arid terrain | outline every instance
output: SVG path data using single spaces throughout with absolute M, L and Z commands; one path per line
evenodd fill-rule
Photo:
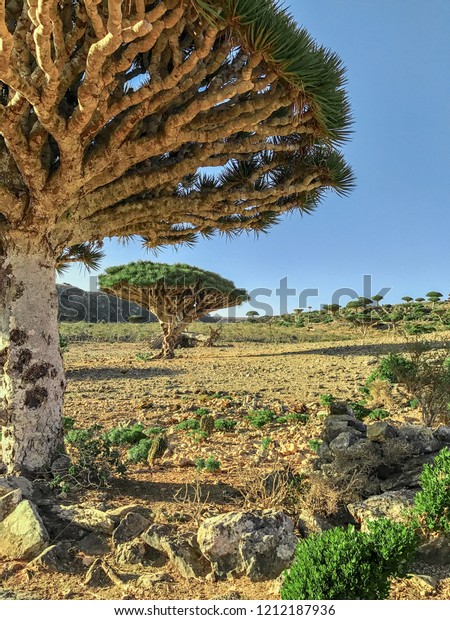
M 147 428 L 162 427 L 168 430 L 169 451 L 152 466 L 147 464 L 129 465 L 124 477 L 114 476 L 106 488 L 72 486 L 66 493 L 67 503 L 86 502 L 103 510 L 136 503 L 150 508 L 155 522 L 175 524 L 193 530 L 204 517 L 240 509 L 277 507 L 277 498 L 265 497 L 256 490 L 258 477 L 287 465 L 300 474 L 307 473 L 316 454 L 309 442 L 320 438 L 327 409 L 320 402 L 320 395 L 330 394 L 340 399 L 359 400 L 361 388 L 379 357 L 388 350 L 400 350 L 404 345 L 400 336 L 374 333 L 360 340 L 347 333 L 344 340 L 323 340 L 327 334 L 320 334 L 320 342 L 260 343 L 226 342 L 212 348 L 201 347 L 179 350 L 174 360 L 147 360 L 152 353 L 147 342 L 73 342 L 63 355 L 69 379 L 65 402 L 65 415 L 74 419 L 77 428 L 86 428 L 98 423 L 106 429 L 138 422 Z M 155 582 L 150 591 L 137 587 L 131 571 L 117 568 L 124 578 L 125 587 L 86 587 L 80 574 L 53 574 L 41 569 L 31 570 L 15 562 L 3 567 L 3 588 L 37 598 L 166 599 L 212 599 L 226 596 L 253 599 L 279 598 L 276 582 L 251 583 L 247 578 L 213 583 L 205 579 L 184 579 L 169 565 L 163 566 L 169 581 Z M 447 599 L 450 593 L 450 574 L 429 566 L 417 566 L 414 572 L 440 579 L 436 586 L 415 578 L 393 582 L 392 598 Z M 206 410 L 217 419 L 231 420 L 237 423 L 231 431 L 214 431 L 210 437 L 197 437 L 194 432 L 177 428 L 177 424 L 193 417 L 199 409 Z M 287 416 L 286 422 L 256 428 L 249 423 L 248 411 L 266 409 Z M 404 400 L 390 410 L 393 423 L 419 421 L 419 413 Z M 218 471 L 210 473 L 196 469 L 195 460 L 211 456 L 221 463 Z M 147 573 L 161 573 L 161 566 L 144 568 Z M 93 558 L 81 557 L 86 571 Z M 318 334 L 310 332 L 311 341 Z

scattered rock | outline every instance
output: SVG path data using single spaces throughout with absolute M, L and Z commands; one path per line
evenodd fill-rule
M 447 536 L 440 535 L 420 545 L 417 552 L 417 559 L 428 564 L 439 564 L 450 565 L 450 540 Z
M 22 500 L 22 493 L 20 489 L 16 489 L 0 497 L 0 522 L 4 520 L 9 514 L 11 514 Z
M 406 424 L 398 429 L 398 437 L 402 440 L 407 441 L 416 454 L 432 453 L 441 449 L 444 444 L 434 436 L 432 429 L 424 426 Z
M 95 556 L 99 556 L 104 555 L 110 552 L 111 548 L 108 539 L 104 536 L 94 533 L 90 533 L 79 541 L 76 546 L 78 550 L 87 555 Z
M 367 532 L 367 522 L 380 518 L 388 518 L 398 522 L 407 522 L 410 518 L 406 513 L 413 505 L 414 491 L 404 490 L 386 492 L 380 495 L 373 496 L 363 501 L 350 504 L 347 507 L 350 513 L 357 522 L 361 524 L 361 529 Z
M 420 584 L 419 585 L 427 587 L 432 590 L 436 590 L 439 581 L 436 577 L 429 575 L 417 574 L 413 574 L 409 577 Z
M 86 505 L 80 504 L 81 505 L 60 506 L 55 508 L 57 515 L 64 520 L 69 522 L 89 531 L 110 534 L 114 531 L 117 521 L 106 513 Z
M 43 524 L 42 520 L 37 511 L 35 506 L 28 500 L 23 500 L 10 515 L 0 523 L 0 557 L 13 560 L 31 560 L 44 550 L 48 543 L 49 539 L 48 533 Z
M 150 589 L 154 585 L 158 583 L 170 583 L 174 582 L 173 577 L 169 574 L 165 572 L 156 573 L 144 574 L 140 576 L 136 583 L 137 587 L 145 589 Z
M 150 519 L 152 515 L 152 511 L 148 508 L 142 505 L 138 504 L 131 504 L 122 506 L 112 509 L 106 511 L 107 515 L 114 519 L 121 519 L 131 512 L 140 514 L 148 519 Z
M 366 433 L 366 425 L 351 415 L 346 414 L 344 415 L 331 415 L 326 418 L 324 434 L 323 438 L 326 443 L 329 444 L 342 433 L 344 433 L 352 429 L 358 431 L 363 435 Z
M 149 527 L 151 522 L 140 514 L 135 512 L 128 512 L 122 519 L 120 523 L 113 533 L 112 538 L 114 546 L 116 546 L 132 540 L 141 534 L 145 529 Z
M 291 519 L 282 513 L 269 510 L 248 512 L 233 512 L 206 519 L 199 528 L 198 537 L 201 552 L 212 564 L 214 574 L 218 577 L 224 577 L 246 575 L 253 581 L 261 581 L 278 577 L 283 570 L 289 567 L 293 558 L 298 538 L 293 533 L 294 525 Z
M 177 569 L 181 575 L 187 578 L 193 578 L 204 577 L 207 573 L 209 568 L 199 549 L 195 534 L 191 533 L 173 534 L 171 529 L 167 526 L 155 524 L 142 534 L 141 537 L 146 543 L 155 549 L 162 552 L 167 555 L 170 561 Z
M 15 477 L 13 476 L 8 476 L 0 478 L 0 494 L 5 494 L 11 491 L 11 490 L 20 489 L 22 493 L 23 498 L 30 500 L 32 500 L 34 494 L 33 485 L 27 478 L 20 476 Z
M 84 583 L 88 586 L 93 587 L 107 587 L 113 585 L 124 587 L 125 585 L 120 577 L 104 560 L 97 558 L 87 572 Z
M 71 545 L 70 543 L 59 543 L 48 547 L 30 563 L 29 567 L 34 567 L 36 566 L 44 568 L 54 572 L 66 572 L 70 570 L 70 565 L 74 558 L 74 554 L 70 553 Z
M 52 462 L 51 467 L 51 471 L 54 476 L 66 474 L 68 470 L 71 465 L 71 461 L 69 457 L 65 455 L 60 455 L 56 460 Z
M 433 434 L 434 436 L 438 441 L 450 444 L 450 426 L 440 426 L 435 430 Z
M 167 561 L 165 556 L 142 540 L 138 539 L 118 545 L 116 550 L 115 557 L 117 564 L 140 564 L 158 566 L 162 565 Z
M 397 437 L 398 433 L 395 427 L 386 422 L 382 421 L 368 425 L 367 430 L 367 436 L 369 440 L 380 443 L 384 442 L 388 439 L 392 438 Z
M 231 590 L 226 594 L 217 598 L 217 600 L 243 600 L 241 593 L 237 591 L 233 590 Z
M 340 434 L 328 444 L 331 452 L 335 457 L 340 452 L 345 451 L 361 439 L 362 434 L 354 429 L 348 427 L 348 430 Z
M 333 526 L 325 517 L 316 513 L 311 512 L 307 510 L 302 510 L 299 514 L 297 526 L 302 536 L 305 538 L 314 533 L 320 533 L 327 530 L 331 529 Z

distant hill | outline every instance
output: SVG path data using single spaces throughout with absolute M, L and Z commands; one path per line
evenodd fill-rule
M 128 302 L 117 297 L 100 292 L 93 292 L 85 291 L 69 284 L 57 284 L 57 290 L 59 303 L 58 312 L 58 320 L 66 322 L 75 322 L 84 321 L 92 323 L 107 322 L 117 323 L 128 322 L 129 316 L 138 316 L 142 317 L 142 322 L 154 322 L 157 320 L 155 316 L 145 309 L 132 302 Z

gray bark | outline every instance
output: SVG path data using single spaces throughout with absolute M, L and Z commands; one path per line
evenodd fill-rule
M 36 474 L 46 470 L 63 447 L 62 424 L 62 405 L 65 383 L 62 359 L 59 348 L 59 337 L 57 319 L 57 299 L 55 281 L 55 259 L 44 240 L 22 239 L 0 244 L 0 421 L 3 425 L 2 434 L 2 457 L 9 473 Z

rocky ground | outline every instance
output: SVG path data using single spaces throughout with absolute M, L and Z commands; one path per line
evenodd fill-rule
M 317 457 L 312 440 L 320 439 L 329 410 L 320 402 L 320 395 L 331 394 L 340 399 L 359 400 L 361 387 L 371 372 L 378 356 L 393 348 L 400 349 L 403 342 L 377 336 L 361 341 L 278 344 L 231 344 L 210 349 L 200 348 L 178 351 L 176 359 L 168 361 L 151 361 L 146 343 L 107 343 L 71 344 L 64 356 L 69 380 L 64 414 L 72 418 L 80 429 L 99 423 L 106 429 L 135 422 L 142 423 L 146 428 L 163 427 L 167 429 L 169 450 L 153 464 L 130 465 L 124 477 L 114 476 L 106 489 L 72 484 L 57 500 L 63 504 L 84 506 L 110 515 L 117 527 L 117 515 L 124 516 L 123 507 L 132 505 L 146 527 L 163 524 L 182 538 L 198 528 L 204 520 L 233 511 L 282 508 L 296 516 L 296 511 L 284 496 L 273 497 L 264 484 L 265 477 L 274 471 L 288 468 L 298 474 L 310 472 L 312 463 Z M 85 542 L 59 550 L 63 555 L 55 560 L 59 565 L 71 560 L 65 572 L 54 572 L 48 562 L 6 561 L 0 566 L 0 597 L 132 599 L 212 599 L 221 597 L 255 599 L 279 598 L 277 581 L 255 582 L 247 577 L 213 580 L 201 571 L 196 575 L 184 574 L 158 537 L 159 554 L 142 559 L 148 549 L 134 542 L 136 549 L 119 549 L 110 525 L 105 531 L 84 532 Z M 394 582 L 392 598 L 447 599 L 450 593 L 450 568 L 443 565 L 434 566 L 423 561 L 413 568 L 416 574 L 425 576 Z M 215 418 L 237 422 L 233 430 L 215 431 L 207 438 L 177 427 L 179 423 L 196 417 L 200 408 Z M 395 426 L 419 421 L 418 411 L 410 408 L 406 397 L 390 405 L 390 422 Z M 257 429 L 248 418 L 250 410 L 272 410 L 283 422 L 269 421 Z M 78 520 L 72 515 L 71 519 L 53 520 L 49 543 L 57 543 L 65 537 L 64 529 Z M 219 462 L 218 470 L 210 473 L 195 466 L 196 460 L 210 457 Z M 131 562 L 133 553 L 141 556 L 141 563 Z

